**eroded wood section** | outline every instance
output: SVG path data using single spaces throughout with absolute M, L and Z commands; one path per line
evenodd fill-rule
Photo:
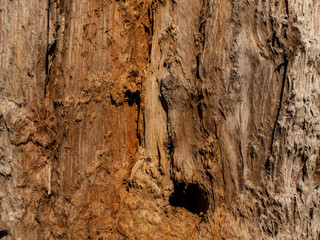
M 293 0 L 266 1 L 218 0 L 149 0 L 145 1 L 109 0 L 72 0 L 8 1 L 2 0 L 0 6 L 0 100 L 0 238 L 6 239 L 273 239 L 319 239 L 319 182 L 320 176 L 319 145 L 319 76 L 320 58 L 319 3 Z

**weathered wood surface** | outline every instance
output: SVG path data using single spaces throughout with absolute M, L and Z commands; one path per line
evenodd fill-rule
M 315 1 L 281 0 L 277 1 L 229 0 L 107 0 L 46 0 L 0 0 L 0 239 L 223 239 L 320 239 L 320 159 L 319 155 L 320 145 L 320 3 Z

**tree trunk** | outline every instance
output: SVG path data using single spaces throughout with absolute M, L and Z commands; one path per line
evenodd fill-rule
M 235 0 L 45 0 L 0 0 L 0 238 L 5 239 L 192 239 L 320 239 L 320 104 L 320 5 L 318 1 L 286 0 L 273 1 Z

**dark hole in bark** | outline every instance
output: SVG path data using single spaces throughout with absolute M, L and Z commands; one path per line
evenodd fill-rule
M 134 92 L 130 92 L 128 89 L 125 93 L 126 99 L 127 97 L 127 101 L 130 107 L 131 106 L 134 104 L 136 104 L 138 107 L 139 108 L 141 100 L 140 96 L 140 92 L 138 91 Z
M 206 192 L 197 184 L 187 184 L 184 182 L 174 183 L 174 192 L 170 195 L 169 199 L 169 203 L 173 206 L 178 207 L 182 207 L 191 212 L 195 214 L 207 213 L 205 212 L 209 209 L 209 204 Z
M 4 230 L 0 230 L 0 239 L 1 239 L 9 234 L 8 231 Z

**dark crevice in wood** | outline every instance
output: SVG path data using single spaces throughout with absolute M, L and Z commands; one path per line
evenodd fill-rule
M 288 0 L 285 0 L 286 8 L 286 13 L 288 16 L 289 18 L 289 5 Z
M 9 232 L 6 230 L 0 230 L 0 239 L 1 239 L 9 235 Z
M 49 80 L 49 51 L 50 47 L 49 44 L 50 26 L 50 0 L 48 0 L 47 9 L 47 47 L 45 59 L 46 63 L 45 64 L 45 70 L 46 74 L 44 88 L 44 97 L 46 97 L 47 91 L 47 87 Z
M 170 195 L 169 200 L 170 205 L 174 206 L 175 207 L 180 207 L 184 208 L 190 212 L 198 215 L 205 214 L 209 208 L 209 203 L 207 193 L 197 184 L 190 184 L 183 182 L 177 182 L 175 183 L 174 184 L 174 192 Z
M 273 148 L 274 140 L 278 123 L 279 118 L 283 103 L 283 100 L 285 88 L 285 83 L 287 78 L 287 74 L 288 62 L 287 56 L 284 57 L 284 62 L 281 64 L 279 65 L 284 67 L 284 71 L 282 81 L 281 91 L 280 96 L 280 100 L 277 112 L 276 118 L 273 129 L 272 134 L 270 149 L 270 154 L 272 154 L 273 150 Z

